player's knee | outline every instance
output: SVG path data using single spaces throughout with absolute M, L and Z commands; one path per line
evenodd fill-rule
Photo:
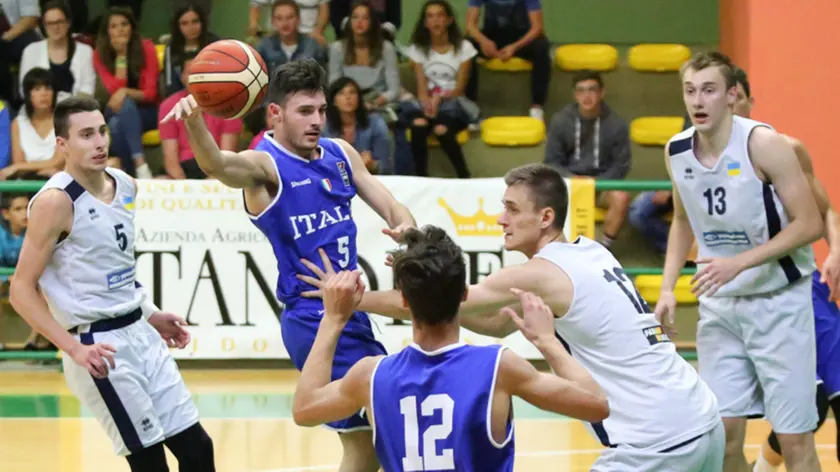
M 815 450 L 814 436 L 812 432 L 800 434 L 777 434 L 778 440 L 782 455 L 790 458 L 795 461 Z
M 744 441 L 746 430 L 746 418 L 724 418 L 723 420 L 726 437 L 726 441 L 725 452 L 727 456 L 743 454 Z
M 610 205 L 615 207 L 627 213 L 631 203 L 631 199 L 628 193 L 623 191 L 612 191 L 610 194 Z
M 434 131 L 435 135 L 439 136 L 443 136 L 448 130 L 448 129 L 445 125 L 439 124 L 434 127 Z
M 125 457 L 128 463 L 132 472 L 169 472 L 164 449 L 162 443 L 158 443 L 135 452 Z

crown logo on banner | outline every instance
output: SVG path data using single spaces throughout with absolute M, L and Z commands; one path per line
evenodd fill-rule
M 483 208 L 483 198 L 478 198 L 478 210 L 473 216 L 464 216 L 459 214 L 451 208 L 447 202 L 441 197 L 438 200 L 439 205 L 447 211 L 455 226 L 456 231 L 459 236 L 492 236 L 497 237 L 503 234 L 502 227 L 496 223 L 500 214 L 492 215 L 488 215 Z

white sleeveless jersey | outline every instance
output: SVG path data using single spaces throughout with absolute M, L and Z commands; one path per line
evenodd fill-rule
M 550 261 L 566 273 L 573 283 L 574 297 L 566 315 L 555 321 L 556 332 L 573 357 L 587 369 L 604 390 L 611 409 L 609 417 L 602 422 L 591 425 L 592 431 L 605 446 L 624 445 L 658 451 L 672 447 L 710 431 L 721 421 L 716 398 L 695 369 L 678 354 L 675 346 L 663 332 L 653 313 L 612 254 L 601 245 L 585 237 L 580 237 L 573 243 L 550 243 L 534 256 Z
M 674 183 L 691 224 L 698 246 L 698 257 L 731 257 L 767 242 L 790 222 L 772 184 L 761 181 L 756 175 L 749 156 L 748 142 L 751 132 L 758 126 L 770 127 L 766 124 L 735 116 L 733 120 L 732 132 L 728 145 L 713 168 L 707 168 L 699 162 L 693 150 L 694 126 L 673 137 L 667 146 Z M 714 296 L 720 297 L 753 295 L 775 291 L 813 272 L 816 268 L 812 248 L 808 245 L 795 250 L 788 255 L 746 270 L 718 289 Z
M 39 284 L 54 317 L 65 329 L 128 313 L 139 307 L 145 294 L 135 286 L 134 229 L 134 204 L 136 189 L 133 179 L 122 171 L 109 168 L 105 170 L 116 182 L 115 196 L 111 204 L 104 203 L 90 194 L 66 172 L 61 172 L 52 177 L 30 202 L 30 207 L 40 194 L 48 189 L 57 188 L 66 192 L 73 202 L 74 215 L 71 231 L 58 242 L 40 279 Z

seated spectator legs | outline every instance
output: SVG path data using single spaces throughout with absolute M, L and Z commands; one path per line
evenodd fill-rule
M 411 147 L 415 162 L 416 176 L 428 176 L 428 145 L 427 140 L 431 129 L 455 169 L 458 178 L 471 178 L 461 146 L 457 141 L 457 133 L 467 127 L 458 120 L 450 118 L 440 114 L 434 118 L 418 117 L 412 121 L 411 130 Z
M 642 233 L 645 240 L 649 243 L 662 255 L 666 252 L 670 223 L 664 219 L 664 215 L 670 211 L 672 207 L 667 204 L 671 192 L 664 191 L 640 193 L 634 200 L 629 211 L 629 218 L 630 224 Z
M 145 164 L 144 149 L 142 141 L 143 132 L 157 128 L 157 110 L 151 106 L 139 106 L 131 97 L 126 97 L 118 111 L 106 108 L 106 117 L 111 133 L 113 152 L 120 159 L 123 169 L 131 175 L 142 178 L 151 178 L 151 175 L 136 175 L 136 170 Z M 148 171 L 148 165 L 144 168 Z
M 545 36 L 540 36 L 516 51 L 513 56 L 530 61 L 533 67 L 530 82 L 532 101 L 530 107 L 542 109 L 546 103 L 552 71 L 549 42 Z M 500 50 L 522 38 L 527 32 L 488 29 L 483 31 L 484 35 L 494 42 Z
M 17 109 L 20 105 L 22 101 L 14 89 L 13 73 L 10 70 L 12 66 L 19 65 L 24 49 L 30 44 L 41 39 L 35 30 L 29 30 L 9 41 L 0 39 L 0 98 L 10 103 L 13 109 Z
M 607 206 L 607 211 L 604 218 L 603 231 L 603 239 L 599 242 L 606 247 L 609 248 L 616 238 L 626 219 L 630 204 L 630 198 L 628 193 L 624 191 L 607 191 L 602 194 L 602 202 Z

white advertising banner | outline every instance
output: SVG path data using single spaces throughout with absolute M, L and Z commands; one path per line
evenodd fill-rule
M 163 310 L 179 314 L 187 318 L 194 341 L 185 350 L 172 351 L 176 358 L 214 359 L 289 358 L 282 342 L 279 316 L 283 306 L 274 298 L 277 270 L 272 248 L 244 211 L 241 191 L 231 189 L 215 181 L 176 181 L 146 180 L 139 182 L 136 219 L 137 276 Z M 432 224 L 445 229 L 463 248 L 467 257 L 469 282 L 474 283 L 503 266 L 525 262 L 524 255 L 503 251 L 501 229 L 495 221 L 502 208 L 501 199 L 505 186 L 501 178 L 461 180 L 402 177 L 381 177 L 382 181 L 398 200 L 410 209 L 420 225 Z M 397 245 L 381 232 L 386 223 L 363 202 L 357 198 L 353 205 L 353 217 L 358 227 L 358 258 L 369 290 L 392 289 L 391 271 L 385 264 L 386 254 Z M 390 353 L 400 349 L 411 340 L 411 325 L 396 323 L 389 318 L 373 315 L 374 331 Z M 461 339 L 473 344 L 503 343 L 527 358 L 539 358 L 538 352 L 518 333 L 500 341 L 463 330 Z M 585 232 L 585 212 L 570 204 L 570 222 L 566 227 L 567 236 Z M 570 200 L 577 200 L 573 186 Z M 570 182 L 579 188 L 584 183 Z

